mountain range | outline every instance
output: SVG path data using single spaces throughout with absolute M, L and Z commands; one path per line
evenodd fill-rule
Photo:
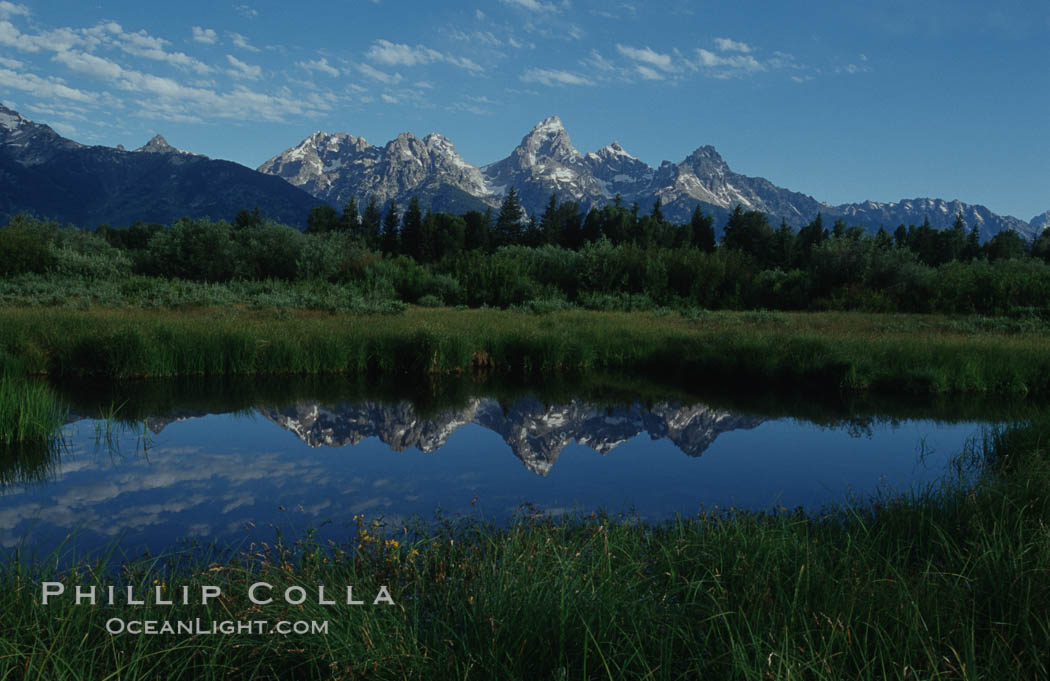
M 278 178 L 260 173 L 236 163 L 212 159 L 176 149 L 158 135 L 140 148 L 130 152 L 121 147 L 85 146 L 61 136 L 48 126 L 33 122 L 0 104 L 0 215 L 27 211 L 38 216 L 89 228 L 104 224 L 123 226 L 139 221 L 169 224 L 184 216 L 232 219 L 239 210 L 258 206 L 263 214 L 290 225 L 303 226 L 310 210 L 322 201 Z
M 523 398 L 507 404 L 491 398 L 473 398 L 461 406 L 421 417 L 409 401 L 386 403 L 370 401 L 334 404 L 304 401 L 281 407 L 256 407 L 256 414 L 291 432 L 310 447 L 342 447 L 355 445 L 373 436 L 397 452 L 413 448 L 428 454 L 441 449 L 456 430 L 471 423 L 497 433 L 529 471 L 546 477 L 568 443 L 576 442 L 603 454 L 644 432 L 655 440 L 667 438 L 687 456 L 700 457 L 720 435 L 735 430 L 757 428 L 763 419 L 698 404 L 683 405 L 666 402 L 651 405 L 609 406 L 578 400 L 548 405 L 534 398 Z M 143 420 L 154 435 L 173 423 L 206 416 L 212 412 L 178 410 Z M 91 416 L 69 412 L 66 422 L 74 422 Z
M 306 402 L 279 409 L 259 409 L 263 416 L 295 434 L 312 447 L 354 445 L 368 437 L 377 437 L 396 452 L 414 447 L 426 453 L 438 450 L 458 428 L 472 423 L 497 433 L 527 469 L 541 476 L 547 475 L 566 445 L 574 441 L 603 454 L 645 431 L 653 440 L 667 438 L 688 456 L 698 457 L 722 434 L 731 430 L 755 428 L 762 423 L 761 419 L 712 408 L 702 404 L 682 405 L 663 403 L 645 407 L 638 405 L 610 408 L 577 400 L 561 404 L 548 405 L 534 399 L 521 399 L 508 406 L 494 399 L 474 398 L 463 407 L 447 410 L 424 419 L 418 416 L 410 403 L 386 404 L 367 402 L 329 406 Z
M 512 186 L 527 212 L 538 215 L 554 193 L 560 201 L 574 200 L 585 209 L 602 206 L 619 195 L 626 205 L 636 204 L 646 213 L 659 198 L 666 219 L 685 223 L 697 205 L 715 216 L 718 227 L 735 205 L 769 214 L 776 224 L 782 219 L 792 226 L 802 226 L 821 214 L 827 224 L 841 217 L 850 225 L 861 225 L 874 232 L 883 227 L 890 231 L 900 224 L 922 224 L 926 219 L 935 228 L 948 228 L 960 212 L 968 225 L 977 225 L 983 241 L 1008 228 L 1028 239 L 1036 237 L 1050 222 L 1050 211 L 1028 222 L 1009 216 L 996 215 L 984 206 L 931 198 L 905 199 L 895 203 L 866 202 L 830 205 L 805 194 L 778 187 L 766 179 L 734 173 L 713 146 L 701 146 L 677 163 L 665 161 L 657 168 L 650 167 L 614 142 L 595 152 L 582 153 L 575 148 L 559 117 L 553 116 L 538 123 L 506 158 L 479 168 L 461 158 L 450 140 L 434 132 L 421 139 L 406 132 L 380 148 L 350 134 L 317 132 L 258 167 L 260 172 L 276 175 L 333 205 L 342 206 L 353 196 L 360 204 L 372 194 L 382 203 L 394 200 L 403 206 L 413 195 L 425 194 L 433 208 L 447 211 L 446 205 L 481 208 L 498 206 Z
M 640 211 L 648 212 L 659 198 L 666 219 L 687 222 L 697 204 L 714 216 L 719 231 L 734 205 L 767 213 L 776 224 L 782 219 L 796 228 L 822 214 L 827 224 L 838 218 L 873 231 L 929 221 L 934 228 L 947 228 L 960 212 L 968 225 L 977 225 L 983 241 L 1008 228 L 1031 240 L 1050 225 L 1050 210 L 1026 222 L 1014 217 L 997 215 L 984 206 L 933 198 L 906 199 L 893 203 L 866 202 L 831 205 L 763 179 L 733 172 L 713 146 L 701 146 L 677 163 L 666 161 L 654 169 L 614 142 L 592 153 L 577 151 L 557 115 L 539 122 L 506 158 L 480 168 L 462 159 L 449 139 L 435 132 L 420 138 L 406 131 L 381 147 L 349 134 L 317 132 L 253 170 L 241 165 L 175 149 L 158 135 L 136 150 L 78 144 L 0 104 L 0 215 L 26 211 L 44 217 L 88 227 L 104 224 L 123 226 L 139 220 L 169 224 L 182 216 L 231 219 L 239 210 L 257 208 L 270 218 L 302 228 L 311 209 L 325 202 L 340 209 L 352 196 L 362 205 L 372 195 L 383 204 L 393 200 L 403 207 L 416 196 L 424 208 L 459 213 L 498 207 L 512 186 L 529 214 L 538 215 L 554 193 L 562 201 L 574 200 L 585 209 L 604 205 L 619 196 L 627 206 L 637 202 Z

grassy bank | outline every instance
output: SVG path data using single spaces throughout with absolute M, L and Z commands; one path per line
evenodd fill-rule
M 1050 464 L 1047 454 L 1050 419 L 991 435 L 974 457 L 985 473 L 975 485 L 956 485 L 809 517 L 788 510 L 766 514 L 710 512 L 651 527 L 626 518 L 589 517 L 558 521 L 526 516 L 506 529 L 463 521 L 409 530 L 361 520 L 357 546 L 261 543 L 234 557 L 167 556 L 130 562 L 116 575 L 83 563 L 61 575 L 66 585 L 134 584 L 140 594 L 158 584 L 176 591 L 182 586 L 219 585 L 225 595 L 209 605 L 76 606 L 68 596 L 40 606 L 41 581 L 58 577 L 53 563 L 9 556 L 0 569 L 0 678 L 99 679 L 377 678 L 476 679 L 640 678 L 795 679 L 1045 679 L 1050 665 Z M 328 621 L 329 635 L 109 636 L 104 625 L 112 617 L 140 620 L 249 620 Z M 360 606 L 275 603 L 254 607 L 245 596 L 249 583 L 273 583 L 275 595 L 296 584 L 315 594 L 318 583 L 342 590 L 349 583 L 369 604 L 381 585 L 389 585 L 396 605 Z
M 0 351 L 0 489 L 12 482 L 38 479 L 44 477 L 50 469 L 59 445 L 56 433 L 63 423 L 64 411 L 55 392 L 42 381 L 28 379 L 20 361 Z
M 598 369 L 639 371 L 689 382 L 730 381 L 735 384 L 801 386 L 846 392 L 867 391 L 918 394 L 971 393 L 1050 395 L 1050 335 L 1041 330 L 1025 331 L 980 319 L 850 313 L 680 313 L 562 311 L 539 315 L 516 311 L 412 308 L 402 315 L 353 315 L 233 309 L 197 309 L 185 311 L 0 309 L 0 349 L 23 361 L 28 372 L 62 377 L 93 376 L 119 379 L 197 375 L 312 374 L 328 373 L 421 375 L 457 371 L 497 371 L 524 376 Z

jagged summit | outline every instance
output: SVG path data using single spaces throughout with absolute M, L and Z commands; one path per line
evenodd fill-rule
M 156 134 L 144 145 L 134 150 L 134 153 L 174 154 L 200 156 L 197 154 L 179 149 L 170 145 L 161 134 Z
M 589 158 L 602 159 L 616 158 L 620 157 L 633 160 L 639 160 L 624 149 L 618 141 L 615 141 L 610 144 L 603 147 L 596 152 L 590 152 L 585 155 Z
M 515 152 L 522 167 L 537 165 L 542 159 L 552 159 L 564 162 L 574 162 L 580 158 L 580 153 L 572 144 L 569 136 L 558 116 L 551 116 L 538 123 L 522 140 Z
M 679 223 L 687 221 L 698 204 L 721 224 L 735 205 L 767 213 L 775 223 L 783 219 L 795 227 L 808 223 L 820 212 L 827 219 L 843 218 L 876 231 L 882 226 L 923 222 L 928 217 L 934 228 L 948 227 L 960 211 L 968 224 L 978 224 L 983 240 L 1004 229 L 1013 229 L 1029 239 L 1050 224 L 1050 217 L 1038 216 L 1034 225 L 1008 216 L 998 216 L 980 206 L 937 200 L 903 200 L 897 203 L 865 202 L 835 206 L 778 186 L 765 179 L 735 173 L 712 145 L 701 145 L 679 162 L 666 161 L 655 169 L 628 152 L 618 141 L 582 155 L 574 146 L 560 117 L 552 114 L 534 125 L 507 157 L 479 169 L 461 158 L 449 138 L 434 132 L 421 139 L 406 131 L 382 147 L 369 146 L 363 139 L 343 134 L 329 135 L 320 131 L 259 167 L 260 172 L 278 175 L 321 199 L 338 206 L 353 196 L 361 203 L 371 195 L 383 202 L 394 200 L 402 206 L 415 195 L 437 211 L 454 204 L 458 209 L 496 207 L 513 186 L 527 214 L 540 213 L 554 193 L 562 201 L 575 201 L 585 210 L 607 204 L 616 196 L 645 210 L 659 197 L 665 218 Z
M 424 193 L 456 192 L 455 200 L 442 204 L 439 198 L 430 200 L 433 205 L 446 205 L 447 209 L 466 210 L 486 207 L 486 202 L 472 198 L 489 195 L 480 170 L 462 159 L 449 139 L 437 133 L 431 133 L 421 139 L 411 132 L 403 132 L 382 146 L 371 145 L 363 138 L 343 133 L 330 134 L 318 131 L 295 146 L 270 159 L 259 167 L 260 172 L 276 175 L 322 199 L 336 205 L 345 204 L 352 196 L 362 203 L 372 196 L 382 205 L 392 200 L 403 206 L 411 196 Z
M 1040 235 L 1045 229 L 1050 228 L 1050 211 L 1045 212 L 1036 216 L 1030 221 L 1030 225 L 1033 231 L 1034 235 Z
M 473 398 L 466 405 L 422 418 L 409 402 L 387 405 L 371 402 L 324 406 L 314 403 L 300 403 L 287 408 L 259 410 L 264 417 L 291 431 L 312 447 L 337 447 L 356 444 L 370 437 L 377 437 L 397 452 L 414 447 L 427 454 L 440 449 L 455 431 L 468 424 L 475 424 L 498 434 L 527 469 L 541 476 L 547 475 L 567 444 L 576 442 L 604 455 L 644 431 L 653 439 L 666 438 L 688 456 L 700 457 L 722 433 L 758 427 L 760 419 L 717 409 L 702 404 L 686 405 L 660 403 L 646 407 L 639 405 L 615 408 L 574 400 L 561 404 L 546 404 L 534 399 L 521 399 L 508 406 L 495 399 Z
M 552 115 L 542 120 L 534 126 L 530 134 L 539 133 L 554 134 L 565 131 L 564 125 L 558 115 Z
M 175 153 L 178 151 L 168 143 L 161 134 L 156 134 L 143 146 L 135 150 L 136 152 L 157 153 Z
M 15 132 L 31 122 L 19 113 L 0 104 L 0 128 L 9 132 Z

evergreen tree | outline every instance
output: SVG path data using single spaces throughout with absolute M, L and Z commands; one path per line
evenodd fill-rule
M 662 201 L 658 196 L 653 205 L 650 216 L 652 217 L 653 221 L 657 225 L 664 223 L 664 217 L 662 211 Z
M 704 251 L 710 253 L 715 250 L 715 240 L 714 221 L 713 216 L 704 214 L 699 203 L 695 208 L 690 221 L 690 241 L 691 245 Z
M 967 240 L 966 225 L 960 211 L 956 216 L 951 229 L 945 230 L 940 233 L 940 245 L 937 265 L 962 259 L 966 248 Z
M 257 205 L 253 211 L 241 210 L 235 215 L 234 222 L 234 228 L 239 230 L 259 226 L 264 222 L 259 209 Z
M 370 195 L 360 225 L 360 234 L 366 244 L 369 248 L 379 248 L 381 240 L 382 216 L 378 203 L 374 195 Z
M 738 203 L 731 214 L 724 230 L 722 242 L 725 247 L 741 251 L 750 255 L 761 269 L 767 267 L 771 261 L 773 232 L 769 224 L 767 215 L 760 211 L 743 211 L 742 206 Z
M 566 235 L 566 245 L 574 250 L 579 250 L 587 243 L 599 241 L 603 236 L 607 236 L 600 211 L 592 208 L 587 214 L 578 233 L 571 226 L 567 226 Z M 623 211 L 621 207 L 618 211 Z
M 908 229 L 901 223 L 896 229 L 894 233 L 894 242 L 898 248 L 904 248 L 908 247 Z
M 796 237 L 794 232 L 782 217 L 780 225 L 773 235 L 771 252 L 771 259 L 770 264 L 776 267 L 786 270 L 790 268 L 795 259 L 794 251 L 796 244 Z
M 486 251 L 490 250 L 492 226 L 491 209 L 487 209 L 484 213 L 475 210 L 468 212 L 462 216 L 465 223 L 464 247 L 468 250 L 477 250 Z
M 395 254 L 399 253 L 399 237 L 398 228 L 399 222 L 396 203 L 392 199 L 389 204 L 387 212 L 384 219 L 381 243 L 381 248 L 384 253 Z
M 405 213 L 402 220 L 400 249 L 402 253 L 419 261 L 423 260 L 422 245 L 422 224 L 423 218 L 419 201 L 417 197 L 413 196 Z
M 338 212 L 331 206 L 327 204 L 323 204 L 314 207 L 309 213 L 307 223 L 307 233 L 323 233 L 337 230 L 340 225 L 341 218 Z
M 983 246 L 983 250 L 990 261 L 1021 258 L 1026 254 L 1027 244 L 1019 234 L 1010 228 L 1000 232 Z
M 1034 239 L 1031 250 L 1032 255 L 1050 263 L 1050 228 L 1044 230 L 1038 237 Z
M 963 251 L 962 259 L 968 261 L 972 261 L 981 256 L 981 247 L 978 227 L 975 223 L 971 228 L 967 236 L 966 244 Z
M 886 228 L 880 226 L 879 230 L 875 237 L 874 242 L 877 249 L 881 251 L 888 250 L 893 247 L 894 243 L 893 239 L 885 229 Z
M 564 230 L 563 225 L 559 224 L 559 215 L 556 194 L 552 193 L 547 205 L 541 217 L 539 229 L 542 235 L 542 239 L 543 243 L 552 244 L 557 244 L 561 243 Z
M 424 262 L 432 263 L 438 262 L 447 257 L 453 256 L 463 250 L 466 231 L 466 223 L 465 218 L 442 212 L 432 212 L 428 210 L 423 220 L 422 237 L 422 254 Z
M 522 234 L 522 206 L 515 190 L 512 186 L 503 201 L 496 221 L 495 232 L 496 247 L 520 243 Z
M 582 245 L 584 215 L 581 211 L 579 204 L 573 201 L 567 201 L 558 206 L 555 217 L 555 222 L 558 230 L 555 241 L 549 242 L 555 245 L 569 246 L 570 238 L 574 242 Z
M 536 248 L 544 243 L 544 236 L 537 223 L 534 216 L 530 216 L 522 235 L 521 243 L 531 248 Z

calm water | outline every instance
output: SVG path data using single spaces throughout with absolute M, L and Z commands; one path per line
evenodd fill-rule
M 482 396 L 459 397 L 440 407 L 391 398 L 317 401 L 301 397 L 224 407 L 214 398 L 205 409 L 180 407 L 177 400 L 142 416 L 138 428 L 119 429 L 108 442 L 105 422 L 77 416 L 66 428 L 68 447 L 37 481 L 10 483 L 0 490 L 0 545 L 47 552 L 72 536 L 79 552 L 117 543 L 129 554 L 148 549 L 156 553 L 183 540 L 234 542 L 273 539 L 275 526 L 288 533 L 318 527 L 321 537 L 348 538 L 355 513 L 399 522 L 414 517 L 467 514 L 502 522 L 529 502 L 545 512 L 631 511 L 652 522 L 716 506 L 756 509 L 803 506 L 809 509 L 934 482 L 945 474 L 947 464 L 981 428 L 980 422 L 875 417 L 834 419 L 822 425 L 797 417 L 731 409 L 684 398 L 609 405 L 593 398 L 539 399 L 526 393 L 498 400 Z

